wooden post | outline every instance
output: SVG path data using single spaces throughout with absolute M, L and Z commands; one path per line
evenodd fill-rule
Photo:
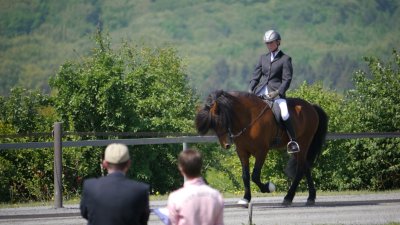
M 62 123 L 60 122 L 55 122 L 54 125 L 53 135 L 54 137 L 54 200 L 55 208 L 61 208 L 63 207 L 62 196 Z

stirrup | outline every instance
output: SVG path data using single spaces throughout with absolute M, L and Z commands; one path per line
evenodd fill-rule
M 300 151 L 300 148 L 297 142 L 293 140 L 292 140 L 288 142 L 287 147 L 287 152 L 290 154 L 296 153 Z M 293 146 L 294 144 L 294 148 Z

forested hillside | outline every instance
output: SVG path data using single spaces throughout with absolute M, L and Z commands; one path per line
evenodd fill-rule
M 400 18 L 399 1 L 383 0 L 337 0 L 333 1 L 301 0 L 280 1 L 276 0 L 222 0 L 218 1 L 206 0 L 78 0 L 59 1 L 39 0 L 0 0 L 0 94 L 7 95 L 12 87 L 19 86 L 51 92 L 47 80 L 58 71 L 61 64 L 68 60 L 74 60 L 88 54 L 94 43 L 92 39 L 97 27 L 108 33 L 114 45 L 119 45 L 123 41 L 142 46 L 170 46 L 176 49 L 185 61 L 187 74 L 193 87 L 202 95 L 213 89 L 245 90 L 253 67 L 257 59 L 266 49 L 262 41 L 263 33 L 268 29 L 277 29 L 282 35 L 282 50 L 293 57 L 295 74 L 294 87 L 305 81 L 312 83 L 317 80 L 322 80 L 325 86 L 342 91 L 351 87 L 351 79 L 353 71 L 363 66 L 362 56 L 374 56 L 384 59 L 391 54 L 393 49 L 399 49 L 398 43 Z

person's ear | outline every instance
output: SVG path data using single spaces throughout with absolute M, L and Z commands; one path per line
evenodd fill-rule
M 126 173 L 127 173 L 131 166 L 132 161 L 130 160 L 129 159 L 124 170 L 125 172 Z
M 178 165 L 178 169 L 180 172 L 182 176 L 186 176 L 185 175 L 181 166 Z
M 103 168 L 108 169 L 108 162 L 104 160 L 103 159 L 102 164 Z

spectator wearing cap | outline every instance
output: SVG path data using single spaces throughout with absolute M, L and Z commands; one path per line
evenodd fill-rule
M 103 167 L 107 169 L 109 175 L 98 178 L 91 178 L 84 181 L 82 195 L 80 205 L 81 216 L 88 220 L 88 225 L 123 225 L 127 224 L 132 225 L 140 225 L 147 224 L 150 212 L 149 205 L 149 185 L 132 180 L 125 176 L 130 167 L 131 161 L 127 146 L 120 144 L 110 144 L 105 151 L 103 163 Z

